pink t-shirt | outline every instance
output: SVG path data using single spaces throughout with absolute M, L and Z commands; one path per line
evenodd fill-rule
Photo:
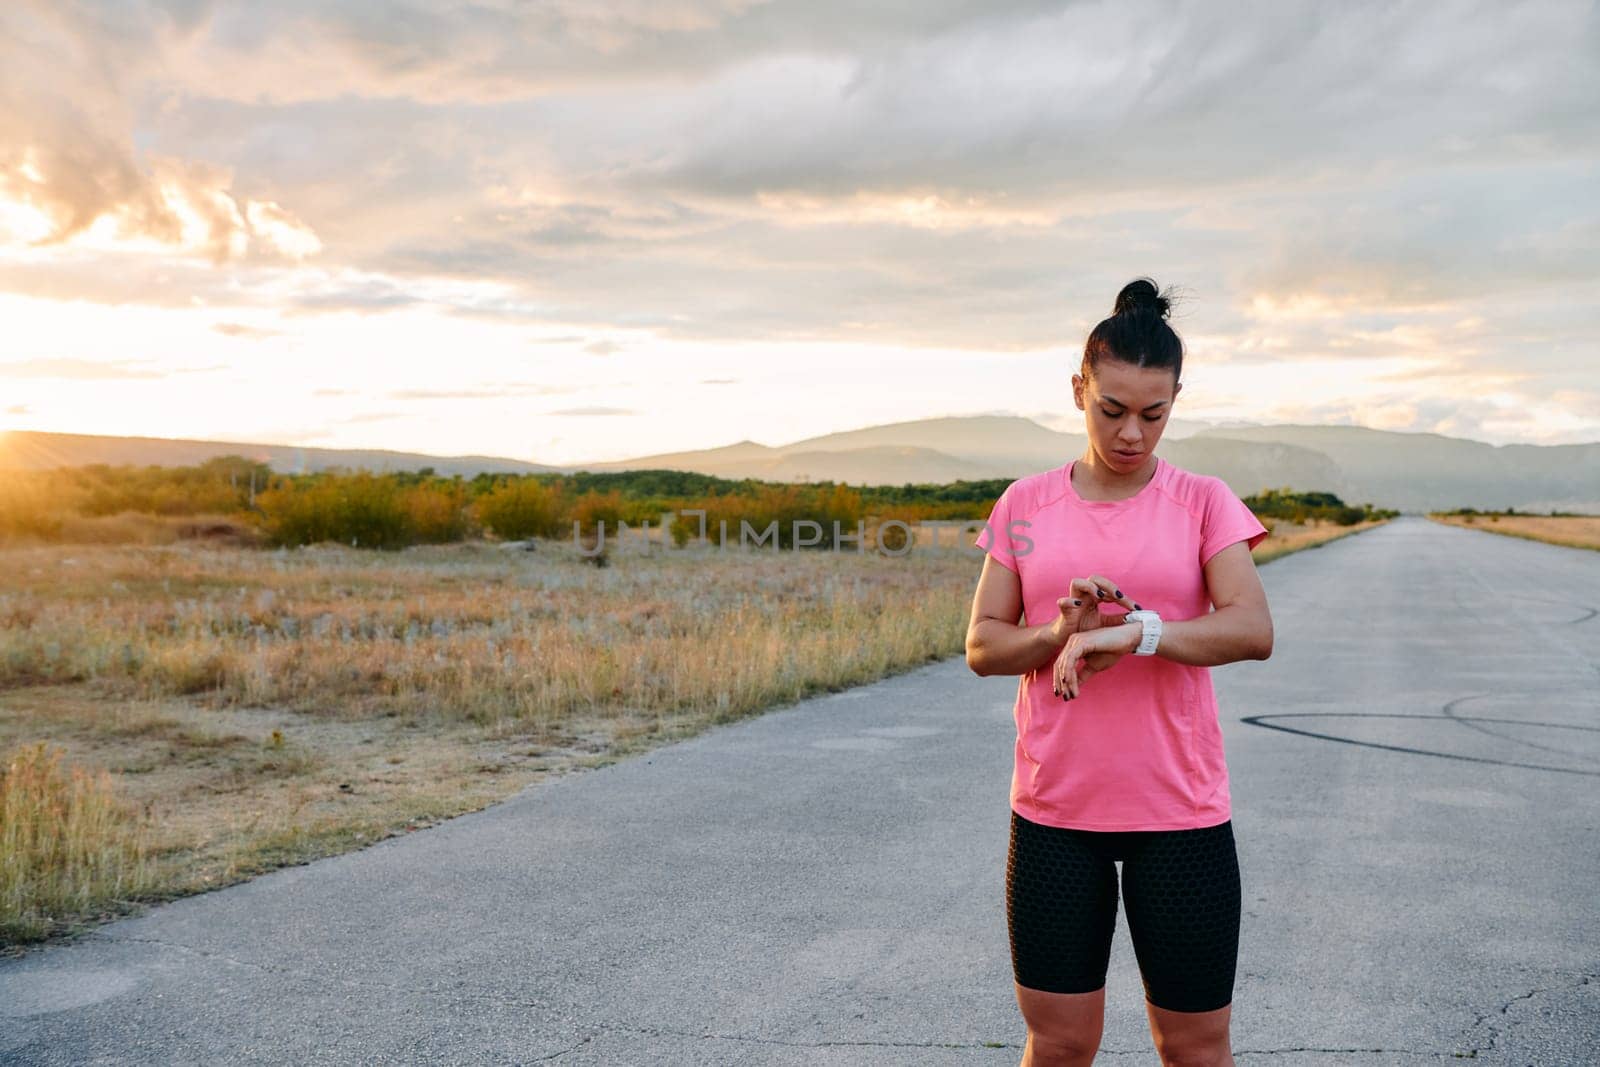
M 1010 805 L 1021 816 L 1044 825 L 1102 831 L 1184 829 L 1214 826 L 1231 818 L 1230 793 L 1217 705 L 1209 668 L 1176 663 L 1158 653 L 1151 656 L 1124 655 L 1114 666 L 1083 681 L 1079 696 L 1066 702 L 1052 692 L 1053 662 L 1020 675 L 1014 711 L 1017 733 Z M 1020 576 L 1025 625 L 1037 625 L 1059 615 L 1055 598 L 1069 594 L 1071 578 L 1102 574 L 1143 608 L 1157 610 L 1164 620 L 1190 620 L 1213 610 L 1201 568 L 1218 551 L 1241 540 L 1253 548 L 1268 534 L 1264 526 L 1221 479 L 1177 468 L 1158 456 L 1156 474 L 1135 496 L 1117 501 L 1083 500 L 1071 486 L 1071 463 L 1013 481 L 1000 496 L 975 544 Z M 1101 604 L 1102 614 L 1118 618 L 1128 609 Z

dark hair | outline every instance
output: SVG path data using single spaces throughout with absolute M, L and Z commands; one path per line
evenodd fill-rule
M 1108 357 L 1139 367 L 1172 368 L 1175 381 L 1182 376 L 1183 343 L 1166 321 L 1171 305 L 1170 292 L 1161 295 L 1152 279 L 1140 278 L 1127 284 L 1117 295 L 1112 315 L 1099 323 L 1090 334 L 1085 347 L 1081 374 L 1086 378 L 1092 377 L 1101 358 Z

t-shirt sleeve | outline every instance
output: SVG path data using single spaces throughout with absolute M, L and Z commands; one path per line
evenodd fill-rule
M 1002 493 L 993 506 L 982 530 L 978 532 L 974 544 L 1012 571 L 1021 574 L 1016 557 L 1016 550 L 1021 544 L 1008 535 L 1013 517 L 1013 505 L 1015 498 L 1015 483 L 1011 483 Z
M 1269 533 L 1259 520 L 1222 479 L 1212 476 L 1202 518 L 1200 561 L 1202 567 L 1218 552 L 1232 544 L 1242 540 L 1253 550 Z

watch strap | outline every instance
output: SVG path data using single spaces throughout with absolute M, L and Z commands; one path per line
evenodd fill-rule
M 1162 633 L 1162 620 L 1155 611 L 1137 611 L 1129 614 L 1133 620 L 1138 622 L 1142 628 L 1142 637 L 1133 654 L 1144 656 L 1155 655 Z

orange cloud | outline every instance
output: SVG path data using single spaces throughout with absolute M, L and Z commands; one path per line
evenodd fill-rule
M 0 164 L 0 220 L 10 224 L 0 228 L 0 239 L 8 236 L 34 246 L 75 245 L 101 250 L 130 249 L 205 256 L 215 262 L 238 259 L 252 252 L 259 256 L 300 260 L 320 252 L 323 245 L 313 229 L 274 201 L 242 200 L 232 191 L 233 175 L 229 169 L 171 157 L 157 157 L 129 185 L 116 189 L 59 176 L 47 154 L 30 147 L 8 168 Z

